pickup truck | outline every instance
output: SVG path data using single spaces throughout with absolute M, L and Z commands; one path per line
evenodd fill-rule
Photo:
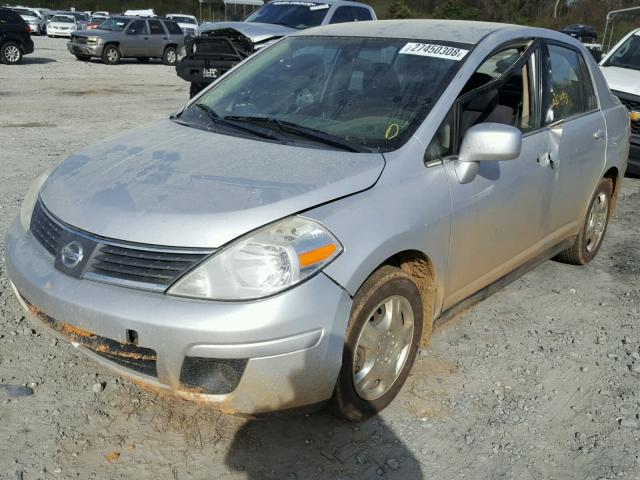
M 342 0 L 311 1 L 301 0 L 273 0 L 255 11 L 242 22 L 208 22 L 200 27 L 198 36 L 185 39 L 185 47 L 179 53 L 176 68 L 178 76 L 191 84 L 190 97 L 194 96 L 207 86 L 247 57 L 281 38 L 299 30 L 322 25 L 351 22 L 376 20 L 376 14 L 370 6 L 362 3 Z

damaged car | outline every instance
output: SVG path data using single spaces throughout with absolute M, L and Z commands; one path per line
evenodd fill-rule
M 376 20 L 376 15 L 371 7 L 362 3 L 340 0 L 316 1 L 276 0 L 270 2 L 253 12 L 242 22 L 228 22 L 206 23 L 200 27 L 199 36 L 187 39 L 176 66 L 176 70 L 179 77 L 190 83 L 190 97 L 194 96 L 207 86 L 240 62 L 255 52 L 270 45 L 279 39 L 298 30 L 329 24 Z
M 326 26 L 294 33 L 247 59 L 171 117 L 96 143 L 72 155 L 34 182 L 5 238 L 5 263 L 16 297 L 40 328 L 46 326 L 96 362 L 146 388 L 216 406 L 226 412 L 251 414 L 328 402 L 337 413 L 352 421 L 376 415 L 394 399 L 408 378 L 419 348 L 427 344 L 434 327 L 551 256 L 569 264 L 584 265 L 597 256 L 615 207 L 629 149 L 628 111 L 612 96 L 596 63 L 580 42 L 561 33 L 531 27 L 459 21 L 403 20 Z

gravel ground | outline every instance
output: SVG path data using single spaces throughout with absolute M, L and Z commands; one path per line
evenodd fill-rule
M 640 179 L 626 178 L 606 241 L 596 260 L 584 268 L 548 262 L 437 331 L 430 346 L 421 352 L 409 380 L 395 402 L 379 417 L 354 426 L 322 412 L 276 414 L 253 419 L 228 417 L 213 410 L 144 392 L 90 362 L 26 317 L 10 290 L 4 267 L 0 277 L 0 479 L 72 478 L 233 479 L 420 479 L 501 478 L 524 479 L 640 479 L 640 329 L 638 325 L 640 296 L 637 213 L 640 209 Z M 64 39 L 35 38 L 36 50 L 21 67 L 0 66 L 0 231 L 4 233 L 17 213 L 27 186 L 39 173 L 77 149 L 105 136 L 166 116 L 188 99 L 188 85 L 177 78 L 171 67 L 130 62 L 115 67 L 79 62 L 66 52 Z M 29 388 L 17 390 L 6 385 L 23 385 Z

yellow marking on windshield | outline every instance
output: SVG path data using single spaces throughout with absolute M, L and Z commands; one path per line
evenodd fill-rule
M 397 123 L 393 123 L 388 126 L 388 127 L 385 134 L 385 138 L 386 140 L 390 140 L 396 137 L 399 133 L 399 126 Z

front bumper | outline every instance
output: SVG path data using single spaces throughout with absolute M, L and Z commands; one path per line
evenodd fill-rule
M 48 28 L 47 31 L 47 35 L 51 36 L 64 37 L 71 37 L 72 32 L 74 31 L 68 30 L 61 30 Z
M 75 55 L 81 55 L 95 57 L 101 57 L 104 45 L 98 44 L 91 44 L 93 45 L 85 44 L 80 44 L 71 42 L 67 42 L 67 47 L 69 52 Z
M 76 347 L 99 363 L 145 387 L 212 404 L 230 413 L 252 414 L 317 403 L 330 398 L 341 364 L 344 334 L 351 306 L 351 298 L 323 273 L 292 289 L 268 299 L 251 302 L 215 302 L 186 299 L 72 278 L 55 269 L 52 257 L 17 220 L 12 226 L 5 241 L 6 263 L 10 279 L 23 306 L 40 318 L 49 318 L 65 324 L 57 333 L 68 331 L 74 334 L 65 336 Z M 185 361 L 195 359 L 246 360 L 238 384 L 230 394 L 203 393 L 180 382 Z M 137 345 L 142 351 L 152 350 L 155 354 L 155 375 L 144 374 L 110 360 L 78 339 L 86 334 L 123 345 L 130 341 L 129 331 L 136 331 Z

